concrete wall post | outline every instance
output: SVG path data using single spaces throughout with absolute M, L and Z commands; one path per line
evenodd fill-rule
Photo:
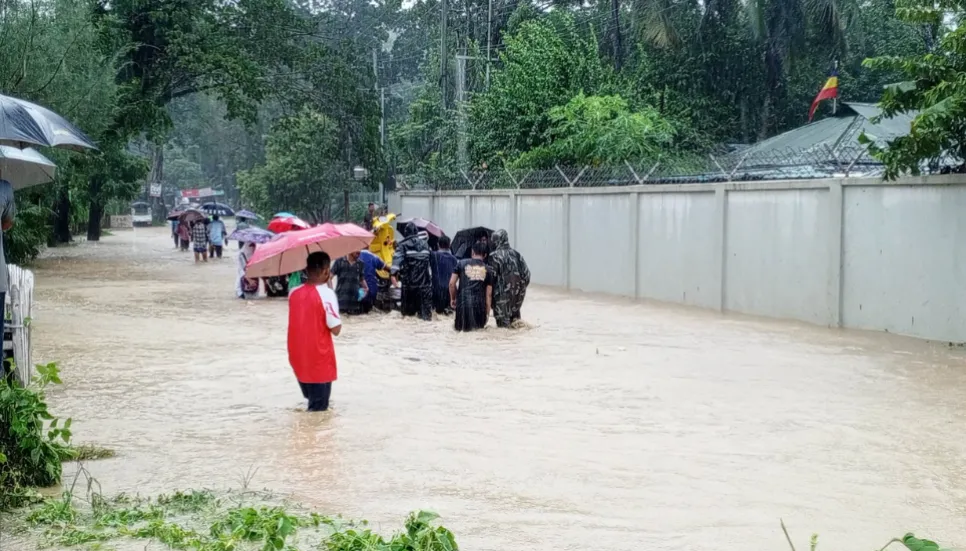
M 843 252 L 844 198 L 842 180 L 837 180 L 830 183 L 828 200 L 829 210 L 829 242 L 828 246 L 829 256 L 828 290 L 827 296 L 829 316 L 828 321 L 830 327 L 842 327 Z
M 570 261 L 571 255 L 571 218 L 570 214 L 571 202 L 571 195 L 569 191 L 562 191 L 563 207 L 562 217 L 563 221 L 563 242 L 562 246 L 563 254 L 563 279 L 566 289 L 571 289 Z
M 718 311 L 724 311 L 726 303 L 727 237 L 727 210 L 728 192 L 725 183 L 714 184 L 715 190 L 715 225 L 717 232 L 715 239 L 715 263 L 717 267 L 717 283 L 718 297 L 715 302 Z

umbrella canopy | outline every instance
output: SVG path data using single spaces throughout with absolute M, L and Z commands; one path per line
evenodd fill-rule
M 493 231 L 484 227 L 475 227 L 461 230 L 457 232 L 452 241 L 451 250 L 456 257 L 462 259 L 470 258 L 472 245 L 481 239 L 485 238 L 489 240 Z
M 277 213 L 272 217 L 275 218 L 284 218 L 295 217 L 295 214 L 285 211 Z
M 201 205 L 201 210 L 207 214 L 211 215 L 228 216 L 234 216 L 235 214 L 232 208 L 226 204 L 214 202 L 208 202 Z
M 44 107 L 19 99 L 0 94 L 0 143 L 18 146 L 28 144 L 77 150 L 97 149 L 95 143 L 79 129 L 63 117 Z
M 189 225 L 194 223 L 198 221 L 203 221 L 207 219 L 207 215 L 201 211 L 196 209 L 187 209 L 180 214 L 178 218 L 179 223 Z
M 168 213 L 167 220 L 171 221 L 178 220 L 184 211 L 175 209 L 176 210 L 173 210 Z
M 31 148 L 21 149 L 9 146 L 0 146 L 0 177 L 10 182 L 15 190 L 23 189 L 29 187 L 50 182 L 54 180 L 56 172 L 56 165 L 42 154 Z
M 228 237 L 229 240 L 235 240 L 241 242 L 249 242 L 259 244 L 267 243 L 277 235 L 270 231 L 255 227 L 250 227 L 248 228 L 234 230 Z
M 441 228 L 435 223 L 429 220 L 417 217 L 415 218 L 411 218 L 397 219 L 397 229 L 400 225 L 407 224 L 411 224 L 421 230 L 425 231 L 429 234 L 437 237 L 437 238 L 441 237 L 445 234 Z
M 325 224 L 315 227 L 278 236 L 273 240 L 257 248 L 246 268 L 246 276 L 250 278 L 282 276 L 305 269 L 308 255 L 314 252 L 327 252 L 331 258 L 335 259 L 366 248 L 373 238 L 373 234 L 353 224 Z
M 236 211 L 234 215 L 236 219 L 240 219 L 253 220 L 260 219 L 259 215 L 251 211 L 247 210 L 239 210 L 241 211 Z
M 310 228 L 311 225 L 297 217 L 293 216 L 289 216 L 287 217 L 277 217 L 270 221 L 267 228 L 269 230 L 276 233 L 282 233 L 295 230 L 304 230 Z

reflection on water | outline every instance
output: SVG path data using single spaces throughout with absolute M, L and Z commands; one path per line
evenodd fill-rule
M 523 313 L 532 327 L 516 332 L 453 333 L 448 321 L 426 323 L 385 315 L 348 319 L 338 346 L 340 370 L 330 413 L 307 414 L 285 357 L 286 302 L 233 299 L 234 257 L 200 266 L 172 248 L 165 229 L 136 230 L 91 244 L 53 251 L 39 263 L 34 347 L 37 360 L 62 362 L 65 385 L 51 393 L 55 413 L 73 417 L 77 439 L 115 447 L 118 458 L 87 465 L 108 492 L 156 493 L 191 487 L 235 488 L 257 467 L 252 485 L 285 492 L 315 508 L 397 526 L 408 511 L 421 507 L 438 511 L 466 549 L 631 550 L 677 547 L 691 549 L 784 548 L 779 516 L 804 545 L 813 530 L 835 549 L 869 549 L 911 529 L 951 545 L 966 545 L 966 424 L 964 353 L 936 345 L 884 335 L 844 332 L 647 304 L 532 290 Z

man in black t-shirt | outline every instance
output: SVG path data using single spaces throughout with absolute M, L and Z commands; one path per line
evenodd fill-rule
M 483 242 L 476 242 L 472 248 L 472 258 L 459 261 L 454 270 L 449 283 L 451 304 L 455 311 L 455 330 L 460 331 L 471 331 L 484 328 L 487 322 L 488 314 L 491 308 L 493 279 L 485 262 L 487 247 Z

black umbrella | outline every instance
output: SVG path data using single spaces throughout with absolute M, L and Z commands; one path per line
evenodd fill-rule
M 232 208 L 225 204 L 214 202 L 209 202 L 201 205 L 201 210 L 210 215 L 229 216 L 234 216 L 235 214 Z
M 467 259 L 471 257 L 472 253 L 471 248 L 474 243 L 484 238 L 489 241 L 493 230 L 483 227 L 475 227 L 461 230 L 457 232 L 452 241 L 451 248 L 452 253 L 458 258 L 463 259 Z
M 27 144 L 76 150 L 97 149 L 92 140 L 78 128 L 61 116 L 48 109 L 30 102 L 0 94 L 0 143 L 21 147 Z

